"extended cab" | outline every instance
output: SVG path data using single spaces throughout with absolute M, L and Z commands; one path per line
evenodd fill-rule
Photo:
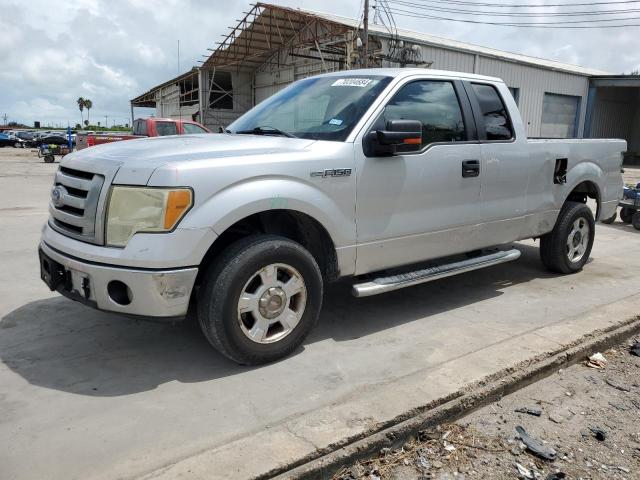
M 206 127 L 194 121 L 165 118 L 147 118 L 145 119 L 136 119 L 133 124 L 132 134 L 104 133 L 97 134 L 91 133 L 78 132 L 76 139 L 76 149 L 80 150 L 89 147 L 106 143 L 111 143 L 126 140 L 130 140 L 145 137 L 150 137 L 176 135 L 211 133 Z
M 159 137 L 99 146 L 65 156 L 56 174 L 50 202 L 50 216 L 40 243 L 41 276 L 52 290 L 102 310 L 143 316 L 180 318 L 193 311 L 212 346 L 243 365 L 267 362 L 283 357 L 298 347 L 317 321 L 323 298 L 323 284 L 341 278 L 351 278 L 355 296 L 373 295 L 516 259 L 521 255 L 511 242 L 539 237 L 542 263 L 552 271 L 568 274 L 579 271 L 588 260 L 594 240 L 595 220 L 612 216 L 622 192 L 621 162 L 627 144 L 623 140 L 528 139 L 514 100 L 502 80 L 477 75 L 417 69 L 376 69 L 338 72 L 300 80 L 258 105 L 228 127 L 225 134 Z M 589 197 L 596 206 L 595 216 L 586 204 Z

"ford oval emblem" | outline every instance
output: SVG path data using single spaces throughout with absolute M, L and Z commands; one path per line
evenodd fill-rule
M 52 202 L 55 207 L 60 207 L 64 205 L 64 197 L 68 192 L 63 186 L 57 185 L 52 190 L 51 194 Z

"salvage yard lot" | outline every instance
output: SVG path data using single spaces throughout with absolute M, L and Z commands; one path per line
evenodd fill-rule
M 49 189 L 57 164 L 46 165 L 28 150 L 0 149 L 0 258 L 4 269 L 0 282 L 0 478 L 19 479 L 62 478 L 194 478 L 244 478 L 258 475 L 313 455 L 317 449 L 376 430 L 398 416 L 458 392 L 467 385 L 514 364 L 562 347 L 597 329 L 612 328 L 640 312 L 640 232 L 618 222 L 612 226 L 598 225 L 592 260 L 581 274 L 563 277 L 546 273 L 539 260 L 536 242 L 518 243 L 523 257 L 516 262 L 380 296 L 355 300 L 346 282 L 328 286 L 321 322 L 297 353 L 281 362 L 256 368 L 237 367 L 212 350 L 197 330 L 181 324 L 152 323 L 92 310 L 49 292 L 38 276 L 37 247 L 41 227 L 46 220 Z M 629 170 L 627 175 L 638 177 L 638 170 Z

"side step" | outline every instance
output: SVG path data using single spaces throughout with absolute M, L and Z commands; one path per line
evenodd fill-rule
M 356 284 L 354 284 L 352 292 L 355 297 L 363 297 L 375 295 L 392 291 L 471 271 L 515 260 L 521 256 L 521 252 L 515 249 L 505 251 L 501 251 L 465 260 L 386 277 L 377 278 L 372 281 Z

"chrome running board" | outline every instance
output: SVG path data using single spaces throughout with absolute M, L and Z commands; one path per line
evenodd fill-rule
M 514 249 L 505 251 L 501 251 L 456 262 L 404 273 L 386 277 L 377 278 L 371 281 L 352 285 L 352 294 L 357 297 L 363 297 L 375 295 L 392 291 L 471 271 L 515 260 L 521 256 L 521 251 Z

